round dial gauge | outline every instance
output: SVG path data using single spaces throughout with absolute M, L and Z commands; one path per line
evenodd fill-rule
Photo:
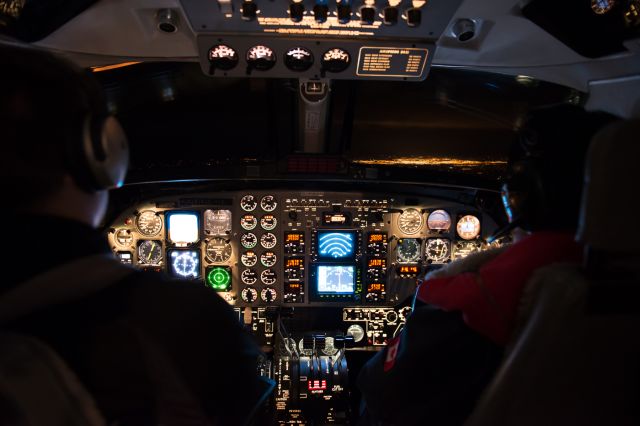
M 420 255 L 421 243 L 419 239 L 406 238 L 399 240 L 397 248 L 397 258 L 398 262 L 405 263 L 414 263 L 420 261 Z
M 232 213 L 228 210 L 211 210 L 209 209 L 204 211 L 204 227 L 206 235 L 228 235 L 231 231 L 231 221 Z
M 136 218 L 136 225 L 140 233 L 147 237 L 151 237 L 157 235 L 161 231 L 162 227 L 162 220 L 156 212 L 149 210 L 140 213 Z
M 285 55 L 284 60 L 286 66 L 293 71 L 305 71 L 309 69 L 313 64 L 314 60 L 313 54 L 308 50 L 304 48 L 300 47 L 296 47 L 288 50 Z
M 260 257 L 261 264 L 266 267 L 269 268 L 275 265 L 277 261 L 277 257 L 275 253 L 272 251 L 265 251 Z
M 260 295 L 262 300 L 265 302 L 270 303 L 275 301 L 277 296 L 277 291 L 273 288 L 267 287 L 262 290 Z
M 275 235 L 272 233 L 268 232 L 268 233 L 263 234 L 260 239 L 260 243 L 262 247 L 266 249 L 270 249 L 275 247 L 277 243 L 277 239 Z
M 241 262 L 244 266 L 249 267 L 255 266 L 257 262 L 258 258 L 255 252 L 254 252 L 250 250 L 245 252 L 244 252 L 241 257 Z
M 449 240 L 445 239 L 437 238 L 427 240 L 425 251 L 426 259 L 434 263 L 443 263 L 449 259 L 450 249 Z
M 470 240 L 476 238 L 480 233 L 480 223 L 479 219 L 475 216 L 471 215 L 466 215 L 459 220 L 457 224 L 457 232 L 460 237 L 465 240 Z
M 262 45 L 257 45 L 248 50 L 246 55 L 246 59 L 249 67 L 262 71 L 270 70 L 276 63 L 276 58 L 275 54 L 272 49 L 266 46 Z
M 246 214 L 241 217 L 240 222 L 241 227 L 246 230 L 253 230 L 257 225 L 257 218 L 252 214 Z
M 257 299 L 258 295 L 256 289 L 248 287 L 248 288 L 243 289 L 241 293 L 241 297 L 243 301 L 250 303 L 254 302 Z
M 232 254 L 232 247 L 230 243 L 223 238 L 212 238 L 206 245 L 206 256 L 210 262 L 215 263 L 220 263 L 227 262 L 230 258 Z
M 451 225 L 451 219 L 449 214 L 444 210 L 435 210 L 429 214 L 427 221 L 427 225 L 430 230 L 442 231 L 446 231 L 450 229 Z
M 276 228 L 277 224 L 277 220 L 275 216 L 271 214 L 267 214 L 262 217 L 260 221 L 261 227 L 265 230 L 270 231 Z
M 401 308 L 398 313 L 401 321 L 406 321 L 408 317 L 411 313 L 412 311 L 412 307 L 410 306 L 406 306 L 402 308 Z
M 151 265 L 156 266 L 161 264 L 162 260 L 162 246 L 161 242 L 152 240 L 144 240 L 146 241 L 141 241 L 138 247 L 138 260 L 139 264 L 146 265 Z
M 199 267 L 199 258 L 196 251 L 191 250 L 182 252 L 176 251 L 172 252 L 171 257 L 171 264 L 173 272 L 179 276 L 185 278 L 196 278 L 200 276 Z
M 240 203 L 240 207 L 245 211 L 250 212 L 256 209 L 257 205 L 257 201 L 255 197 L 252 195 L 246 195 L 241 198 Z
M 453 256 L 455 259 L 464 258 L 473 253 L 481 251 L 481 245 L 475 242 L 471 241 L 460 241 L 455 244 L 453 251 Z
M 324 53 L 322 58 L 321 63 L 323 69 L 329 72 L 336 73 L 341 72 L 345 70 L 349 67 L 350 63 L 350 57 L 349 53 L 342 49 L 334 48 L 329 50 Z
M 229 70 L 233 68 L 238 64 L 239 58 L 236 51 L 230 47 L 226 45 L 220 44 L 212 47 L 209 51 L 209 61 L 213 67 L 222 70 Z
M 120 245 L 123 246 L 130 246 L 133 240 L 133 236 L 130 230 L 126 229 L 120 229 L 116 231 L 115 236 L 115 242 Z
M 591 8 L 594 13 L 599 15 L 603 15 L 609 12 L 616 4 L 616 0 L 591 0 Z
M 398 226 L 401 231 L 405 234 L 410 235 L 418 233 L 421 229 L 423 225 L 423 216 L 419 210 L 412 208 L 410 208 L 403 211 L 398 218 Z
M 241 276 L 241 280 L 244 284 L 249 285 L 255 284 L 257 282 L 258 276 L 254 269 L 246 269 L 242 271 Z
M 266 285 L 271 285 L 275 284 L 277 278 L 277 274 L 273 270 L 269 269 L 263 270 L 260 277 L 262 282 Z
M 241 236 L 241 244 L 243 247 L 248 249 L 253 248 L 257 245 L 257 240 L 258 242 L 256 235 L 252 233 L 246 233 Z
M 271 212 L 275 210 L 277 206 L 277 201 L 273 195 L 267 195 L 261 198 L 260 205 L 263 210 L 267 212 Z

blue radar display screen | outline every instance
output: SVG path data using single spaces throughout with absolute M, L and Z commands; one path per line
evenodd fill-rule
M 353 294 L 355 291 L 355 265 L 318 265 L 317 270 L 317 292 L 320 294 Z
M 318 231 L 318 254 L 320 258 L 329 259 L 349 259 L 354 257 L 356 245 L 356 231 Z
M 167 214 L 168 232 L 168 238 L 171 243 L 181 245 L 193 244 L 199 240 L 199 219 L 198 214 L 191 212 L 173 212 Z
M 169 253 L 169 263 L 172 275 L 182 278 L 200 278 L 200 258 L 198 250 L 171 250 Z

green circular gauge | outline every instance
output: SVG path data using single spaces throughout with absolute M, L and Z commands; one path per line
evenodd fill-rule
M 206 281 L 209 287 L 216 291 L 222 292 L 229 291 L 231 287 L 231 283 L 232 279 L 230 272 L 228 268 L 222 267 L 214 267 L 207 270 Z

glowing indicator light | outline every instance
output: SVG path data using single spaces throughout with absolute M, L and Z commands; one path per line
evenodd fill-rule
M 327 257 L 332 257 L 336 259 L 349 257 L 353 255 L 354 251 L 354 234 L 350 233 L 340 233 L 337 232 L 333 233 L 319 233 L 319 255 Z
M 185 278 L 196 278 L 200 276 L 200 271 L 199 267 L 200 263 L 198 252 L 194 250 L 189 250 L 187 251 L 172 251 L 170 255 L 172 271 L 175 275 Z
M 308 390 L 313 391 L 327 390 L 327 381 L 325 380 L 312 380 L 314 381 L 309 380 L 308 383 Z
M 206 279 L 207 285 L 211 288 L 216 291 L 223 292 L 229 291 L 231 287 L 232 278 L 229 269 L 224 267 L 214 267 L 209 269 L 206 275 Z

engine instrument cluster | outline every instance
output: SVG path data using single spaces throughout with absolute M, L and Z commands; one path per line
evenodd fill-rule
M 244 191 L 152 200 L 133 207 L 121 215 L 113 225 L 108 235 L 110 245 L 121 260 L 148 270 L 163 270 L 177 278 L 197 280 L 217 291 L 233 306 L 364 306 L 371 305 L 394 306 L 413 294 L 416 277 L 436 267 L 485 248 L 482 238 L 496 227 L 489 217 L 462 205 L 446 204 L 430 199 L 403 200 L 375 194 L 330 192 Z

